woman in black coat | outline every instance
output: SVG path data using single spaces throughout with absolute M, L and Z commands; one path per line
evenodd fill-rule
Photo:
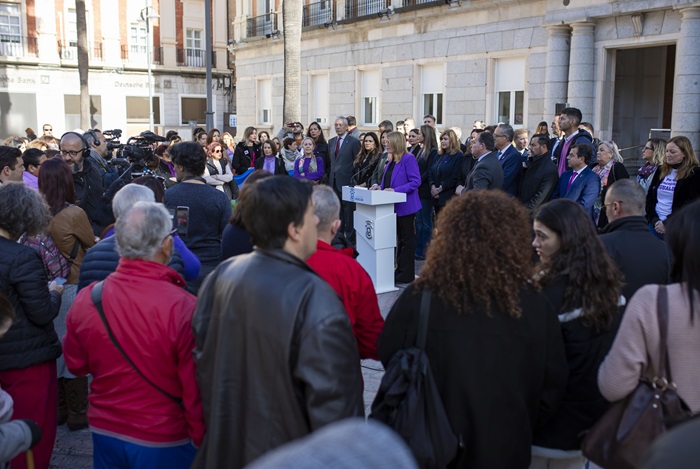
M 517 200 L 499 191 L 472 191 L 451 202 L 438 217 L 436 232 L 419 278 L 404 291 L 390 311 L 378 343 L 378 354 L 385 367 L 397 351 L 415 345 L 422 293 L 429 290 L 432 295 L 425 350 L 453 432 L 460 435 L 465 448 L 449 466 L 453 468 L 493 468 L 526 469 L 529 465 L 533 432 L 557 407 L 565 389 L 567 369 L 561 334 L 550 304 L 527 283 L 532 271 L 529 215 Z M 502 230 L 503 220 L 508 220 L 508 230 Z
M 621 318 L 620 307 L 624 302 L 621 296 L 621 276 L 600 240 L 587 212 L 576 202 L 566 199 L 556 199 L 539 207 L 535 212 L 533 225 L 535 236 L 533 244 L 541 260 L 537 276 L 545 295 L 549 298 L 561 327 L 569 370 L 569 374 L 564 400 L 554 416 L 534 434 L 533 465 L 543 468 L 556 461 L 562 467 L 583 467 L 585 461 L 580 451 L 582 435 L 604 414 L 609 405 L 598 389 L 597 380 L 598 369 L 611 346 Z
M 255 170 L 263 169 L 275 175 L 288 175 L 289 173 L 286 169 L 285 164 L 282 158 L 278 156 L 278 150 L 273 140 L 268 140 L 262 144 L 262 156 L 257 159 L 255 163 Z
M 249 168 L 254 167 L 256 159 L 261 156 L 261 150 L 258 138 L 257 130 L 252 126 L 246 128 L 243 135 L 243 140 L 236 145 L 231 166 L 234 170 L 236 175 L 243 175 Z
M 670 139 L 666 145 L 666 156 L 663 164 L 655 172 L 650 185 L 646 201 L 646 215 L 653 233 L 662 239 L 665 233 L 665 220 L 682 207 L 700 198 L 700 164 L 689 139 L 683 136 L 677 136 Z
M 429 179 L 432 202 L 436 213 L 438 213 L 455 194 L 456 187 L 464 181 L 460 181 L 462 168 L 463 154 L 460 150 L 460 143 L 454 131 L 448 129 L 441 134 L 440 139 L 440 149 L 438 158 L 430 170 Z
M 306 135 L 313 139 L 315 144 L 314 149 L 314 155 L 317 159 L 319 157 L 323 159 L 325 174 L 320 180 L 319 183 L 327 184 L 330 172 L 330 167 L 331 165 L 328 153 L 328 146 L 323 131 L 318 123 L 319 122 L 311 122 L 308 127 L 308 134 Z
M 431 169 L 437 160 L 438 156 L 437 150 L 437 143 L 433 127 L 423 125 L 419 128 L 413 129 L 409 132 L 409 141 L 412 145 L 411 150 L 417 160 L 421 177 L 421 185 L 419 188 L 419 196 L 421 204 L 421 210 L 417 213 L 416 220 L 416 247 L 415 258 L 419 260 L 424 260 L 426 254 L 427 246 L 431 238 L 433 226 L 433 208 L 430 183 L 429 177 Z
M 56 359 L 61 355 L 61 346 L 52 322 L 59 312 L 63 287 L 49 284 L 39 252 L 16 241 L 22 236 L 33 236 L 47 229 L 50 218 L 49 208 L 38 193 L 21 184 L 1 184 L 0 189 L 0 292 L 6 296 L 12 306 L 16 318 L 0 342 L 0 387 L 14 399 L 13 419 L 30 419 L 38 424 L 43 434 L 42 441 L 33 449 L 37 467 L 48 467 L 56 436 L 58 396 Z
M 623 159 L 616 144 L 611 141 L 604 141 L 599 144 L 597 152 L 597 160 L 591 169 L 601 178 L 601 189 L 600 194 L 594 205 L 594 219 L 599 229 L 604 228 L 608 223 L 608 219 L 606 215 L 606 209 L 604 202 L 608 187 L 620 179 L 626 179 L 630 177 L 623 163 Z

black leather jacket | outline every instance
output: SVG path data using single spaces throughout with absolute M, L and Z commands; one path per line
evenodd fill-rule
M 348 317 L 336 293 L 306 263 L 282 250 L 256 250 L 252 253 L 238 256 L 220 265 L 207 279 L 199 292 L 198 304 L 193 321 L 196 344 L 197 379 L 201 392 L 207 433 L 192 468 L 239 468 L 271 449 L 304 436 L 328 423 L 364 414 L 359 355 Z

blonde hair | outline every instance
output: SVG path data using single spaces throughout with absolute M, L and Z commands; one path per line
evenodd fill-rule
M 454 131 L 449 129 L 441 133 L 440 140 L 442 140 L 443 136 L 447 135 L 449 139 L 450 146 L 447 150 L 443 149 L 440 145 L 440 154 L 442 155 L 446 153 L 450 155 L 454 155 L 456 153 L 460 151 L 461 147 L 458 139 Z
M 399 162 L 404 153 L 406 153 L 406 142 L 404 134 L 397 131 L 390 131 L 386 136 L 388 142 L 388 146 L 392 149 L 393 161 Z

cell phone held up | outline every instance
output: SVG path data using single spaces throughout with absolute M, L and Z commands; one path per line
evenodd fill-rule
M 173 218 L 173 229 L 176 229 L 179 237 L 183 238 L 187 238 L 189 219 L 189 207 L 185 206 L 178 206 L 175 211 Z

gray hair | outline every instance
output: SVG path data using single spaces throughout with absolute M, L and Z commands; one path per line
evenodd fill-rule
M 83 133 L 83 137 L 88 144 L 89 148 L 90 147 L 94 145 L 98 145 L 98 147 L 100 143 L 97 136 L 97 133 L 101 133 L 100 129 L 94 128 L 96 129 L 90 129 L 86 131 Z
M 506 137 L 509 142 L 512 142 L 514 137 L 514 130 L 512 126 L 508 124 L 499 124 L 497 127 L 501 129 L 501 131 L 505 137 Z
M 623 163 L 623 158 L 616 143 L 612 141 L 604 141 L 599 144 L 600 145 L 604 145 L 609 148 L 613 155 L 612 160 L 616 163 Z
M 115 231 L 117 249 L 120 256 L 129 259 L 141 259 L 150 260 L 161 248 L 163 242 L 172 229 L 172 217 L 162 204 L 141 201 L 135 203 L 132 208 L 116 220 Z
M 18 240 L 22 235 L 33 236 L 46 230 L 51 219 L 50 209 L 44 199 L 40 194 L 21 183 L 8 182 L 0 185 L 0 228 L 8 232 L 12 240 Z
M 337 195 L 329 186 L 323 185 L 317 185 L 313 187 L 312 198 L 314 211 L 319 219 L 317 229 L 320 233 L 328 231 L 335 220 L 339 219 L 340 213 L 340 202 Z
M 117 192 L 113 199 L 112 204 L 113 213 L 116 219 L 125 213 L 138 202 L 155 202 L 155 196 L 152 190 L 145 186 L 134 184 L 128 184 Z
M 335 120 L 335 121 L 340 120 L 342 120 L 346 126 L 347 124 L 348 126 L 348 121 L 346 117 L 342 116 L 337 116 Z
M 625 178 L 617 181 L 610 186 L 607 191 L 611 200 L 621 202 L 622 212 L 628 216 L 639 216 L 643 215 L 645 207 L 646 197 L 644 190 L 636 180 L 629 178 Z

